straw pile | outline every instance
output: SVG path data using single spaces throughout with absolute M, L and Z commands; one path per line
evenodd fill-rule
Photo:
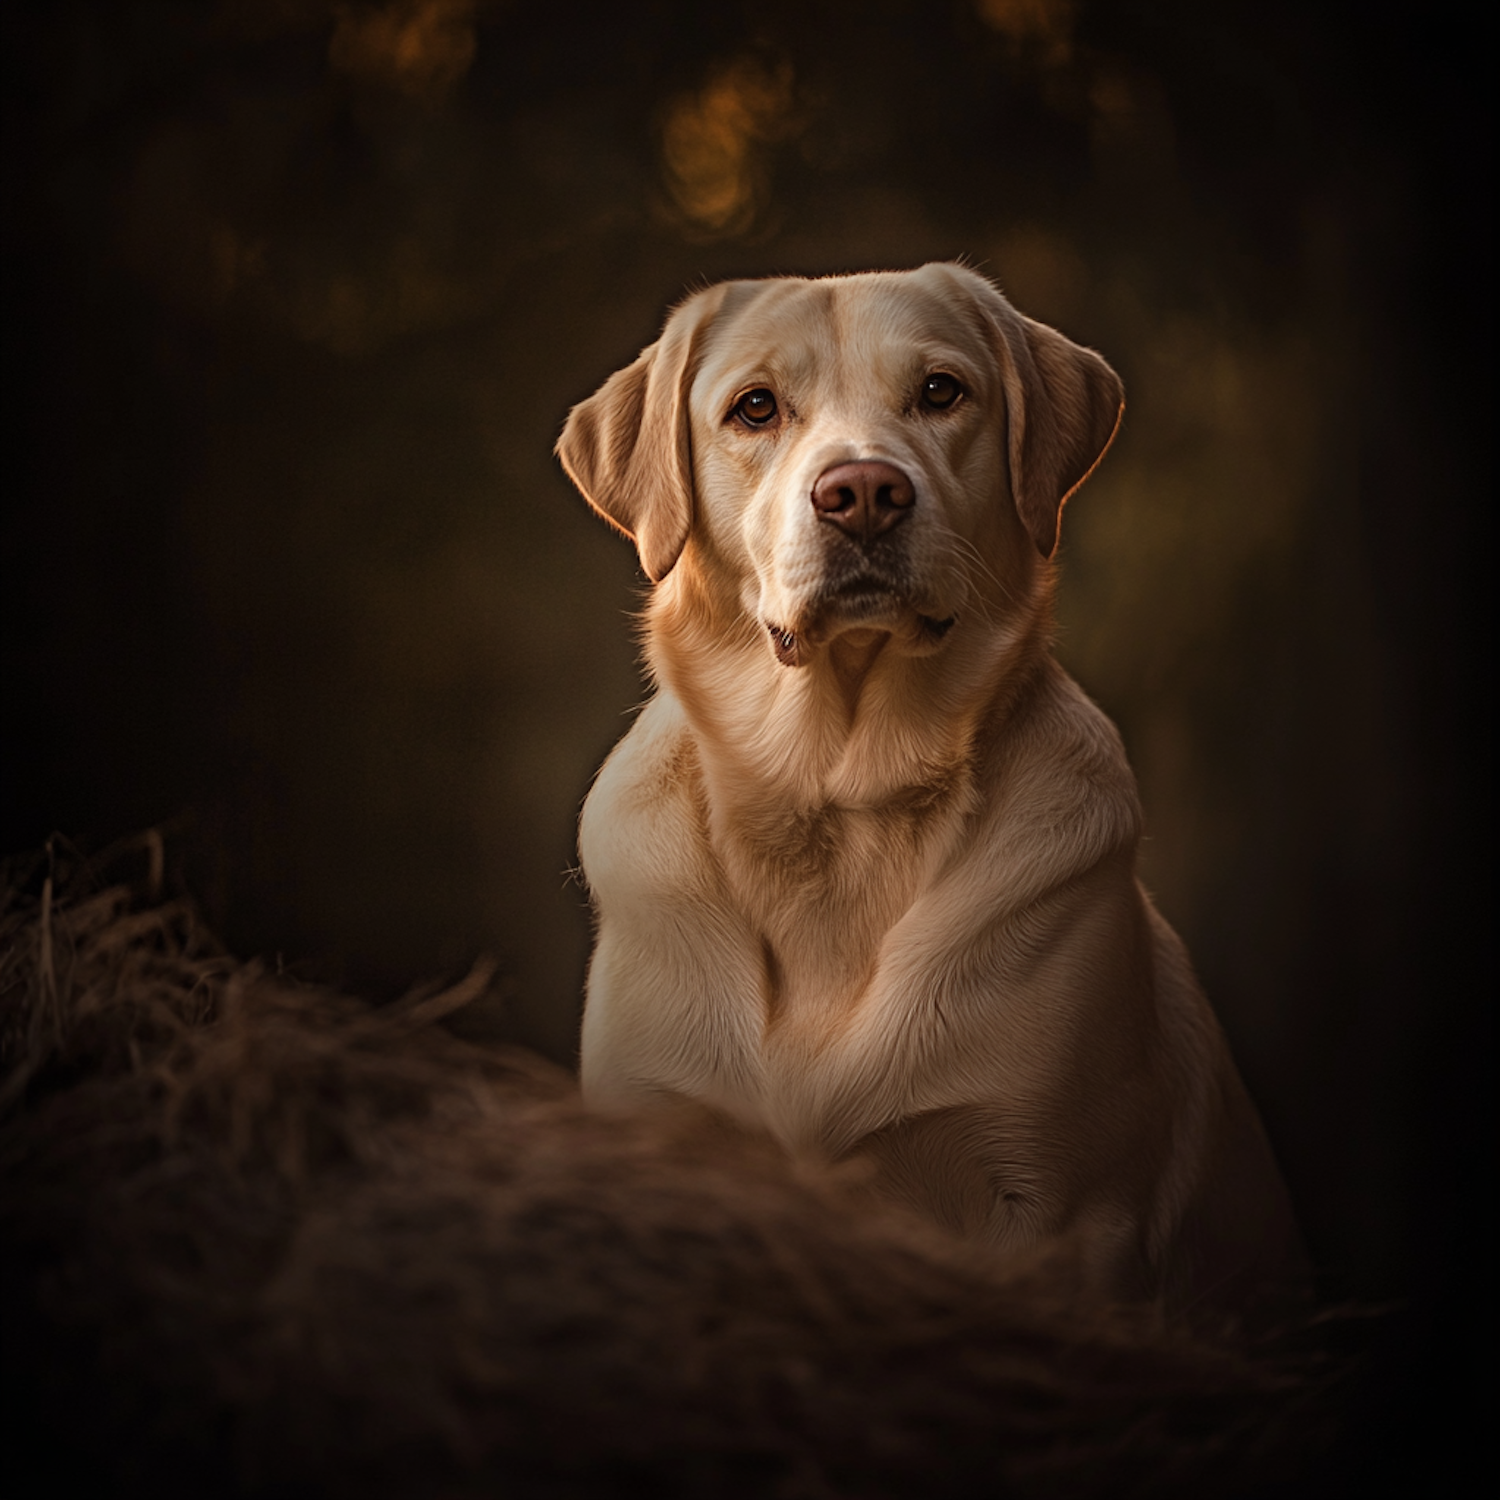
M 450 1019 L 486 987 L 486 974 L 382 1008 L 229 958 L 183 900 L 160 900 L 160 841 L 139 843 L 150 869 L 132 885 L 56 852 L 12 874 L 0 916 L 0 1273 L 8 1468 L 45 1472 L 48 1490 L 107 1483 L 112 1493 L 398 1497 L 783 1497 L 1245 1495 L 1287 1480 L 1303 1463 L 1311 1383 L 1283 1362 L 1182 1340 L 1125 1314 L 1080 1303 L 1063 1263 L 996 1268 L 933 1232 L 857 1202 L 846 1184 L 696 1117 L 625 1123 L 589 1117 L 565 1074 L 526 1052 L 463 1040 Z

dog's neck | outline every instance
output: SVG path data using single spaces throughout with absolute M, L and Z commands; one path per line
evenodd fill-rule
M 892 642 L 888 631 L 867 628 L 840 634 L 828 641 L 816 666 L 820 665 L 834 680 L 843 698 L 847 718 L 852 727 L 859 714 L 860 702 L 866 682 L 877 661 Z
M 985 737 L 982 729 L 1037 676 L 1050 651 L 1052 582 L 1050 570 L 1039 572 L 1030 597 L 1000 621 L 962 619 L 935 652 L 913 655 L 885 630 L 849 630 L 819 645 L 796 667 L 778 661 L 761 623 L 724 603 L 733 593 L 712 586 L 691 554 L 657 587 L 649 606 L 650 666 L 660 689 L 677 700 L 693 732 L 712 804 L 758 818 L 810 815 L 824 809 L 860 809 L 930 800 L 936 788 L 956 788 L 972 774 Z

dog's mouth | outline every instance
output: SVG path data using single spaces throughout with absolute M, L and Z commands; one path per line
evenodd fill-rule
M 893 634 L 900 630 L 914 645 L 931 649 L 943 640 L 956 622 L 956 616 L 939 618 L 916 609 L 908 598 L 887 587 L 867 584 L 856 588 L 845 587 L 823 601 L 810 624 L 799 631 L 769 620 L 765 622 L 775 656 L 782 665 L 793 667 L 805 665 L 814 649 L 836 635 L 863 629 L 885 630 Z

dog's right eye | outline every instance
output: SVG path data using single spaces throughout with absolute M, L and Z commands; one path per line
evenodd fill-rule
M 921 392 L 921 399 L 924 405 L 935 410 L 945 410 L 953 406 L 963 394 L 963 387 L 955 377 L 943 372 L 937 372 L 927 376 L 923 382 Z
M 741 396 L 731 411 L 731 416 L 752 427 L 764 427 L 774 420 L 778 413 L 778 404 L 774 393 L 766 388 L 755 388 Z

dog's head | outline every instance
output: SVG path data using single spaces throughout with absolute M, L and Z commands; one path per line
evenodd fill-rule
M 726 283 L 696 294 L 674 310 L 659 340 L 571 413 L 557 448 L 565 468 L 592 506 L 631 538 L 653 583 L 665 579 L 685 552 L 732 588 L 783 664 L 801 665 L 822 642 L 843 633 L 884 631 L 914 654 L 936 650 L 958 618 L 993 618 L 996 604 L 1024 595 L 1038 562 L 1056 549 L 1063 506 L 1109 447 L 1123 410 L 1122 384 L 1102 358 L 1016 312 L 988 281 L 957 264 L 932 264 L 913 272 Z

